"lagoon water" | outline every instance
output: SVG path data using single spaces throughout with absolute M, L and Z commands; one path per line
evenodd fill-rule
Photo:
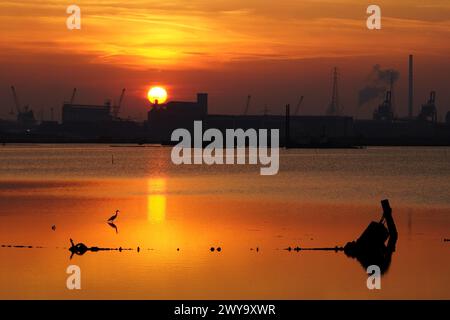
M 260 176 L 259 166 L 241 165 L 172 165 L 169 147 L 123 145 L 6 145 L 0 147 L 0 273 L 0 298 L 131 299 L 360 299 L 450 299 L 450 243 L 443 240 L 450 237 L 450 148 L 370 148 L 358 150 L 280 150 L 280 172 L 274 176 Z M 367 271 L 355 260 L 340 252 L 301 251 L 289 252 L 283 249 L 289 246 L 316 247 L 342 245 L 357 238 L 369 223 L 381 217 L 380 199 L 390 200 L 400 237 L 389 270 L 382 276 L 382 290 L 367 290 Z M 90 252 L 70 258 L 69 237 L 91 246 L 135 249 L 130 251 L 110 251 Z M 81 290 L 68 290 L 66 268 L 73 263 L 81 268 Z M 120 210 L 115 229 L 105 222 L 116 210 Z M 211 247 L 222 247 L 222 252 L 210 252 Z M 26 245 L 34 248 L 14 248 L 9 246 Z

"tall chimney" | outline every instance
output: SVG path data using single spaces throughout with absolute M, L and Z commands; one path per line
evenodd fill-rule
M 411 120 L 413 117 L 413 55 L 409 55 L 409 84 L 408 103 L 408 116 Z

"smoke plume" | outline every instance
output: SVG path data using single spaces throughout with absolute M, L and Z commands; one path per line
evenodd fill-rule
M 373 100 L 382 98 L 385 92 L 390 88 L 391 80 L 393 85 L 399 78 L 399 72 L 393 69 L 383 69 L 377 64 L 373 66 L 373 67 L 367 79 L 367 83 L 365 87 L 360 90 L 358 94 L 358 105 L 361 106 L 368 103 Z

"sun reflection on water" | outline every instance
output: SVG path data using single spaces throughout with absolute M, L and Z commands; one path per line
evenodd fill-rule
M 166 188 L 166 178 L 152 178 L 147 181 L 148 188 L 147 205 L 147 217 L 149 221 L 156 223 L 160 223 L 164 222 L 166 215 L 166 194 L 165 196 Z

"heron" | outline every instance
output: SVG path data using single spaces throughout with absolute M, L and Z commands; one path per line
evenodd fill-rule
M 112 222 L 117 218 L 119 211 L 120 210 L 116 210 L 115 214 L 112 216 L 106 221 L 111 222 Z

